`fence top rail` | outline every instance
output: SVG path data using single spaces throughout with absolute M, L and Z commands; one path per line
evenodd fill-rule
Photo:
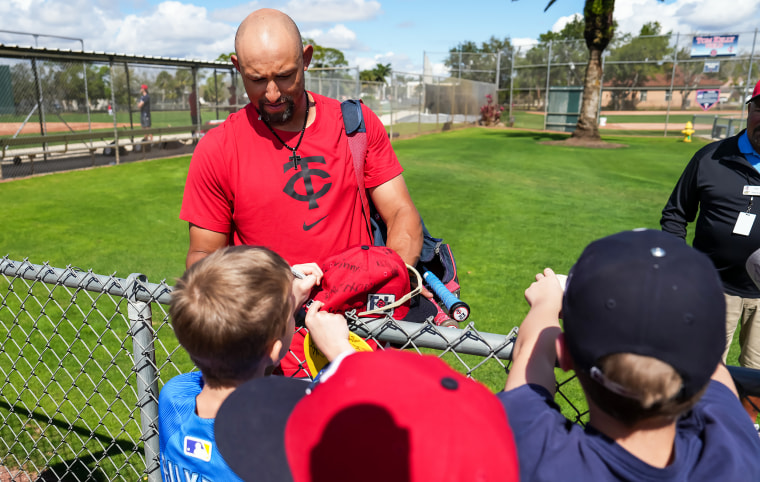
M 108 138 L 113 138 L 113 131 L 109 132 L 94 132 L 58 134 L 26 136 L 13 138 L 14 137 L 0 137 L 0 148 L 4 149 L 11 146 L 36 145 L 47 143 L 62 142 L 67 143 L 72 141 L 95 140 L 102 140 Z
M 172 58 L 152 56 L 146 56 L 101 52 L 71 50 L 0 44 L 0 57 L 53 59 L 70 61 L 74 60 L 96 62 L 110 62 L 146 64 L 154 64 L 187 67 L 217 68 L 230 70 L 234 69 L 230 62 Z
M 107 131 L 95 132 L 68 133 L 60 134 L 40 135 L 17 137 L 0 137 L 0 148 L 6 146 L 35 145 L 45 143 L 111 139 L 115 138 L 113 130 L 105 130 Z M 118 128 L 119 137 L 124 137 L 137 136 L 149 134 L 156 134 L 160 135 L 165 134 L 188 132 L 197 128 L 193 125 L 149 128 L 129 129 Z
M 416 323 L 384 318 L 379 319 L 359 318 L 348 312 L 347 316 L 351 329 L 361 336 L 371 336 L 384 340 L 404 344 L 412 340 L 416 346 L 444 350 L 453 350 L 457 353 L 511 360 L 512 349 L 516 335 L 516 329 L 506 335 L 478 332 L 472 323 L 463 329 L 446 327 L 438 328 L 429 323 Z M 32 264 L 26 260 L 17 262 L 6 257 L 0 258 L 0 275 L 57 285 L 124 298 L 132 302 L 158 303 L 166 305 L 170 304 L 172 288 L 164 283 L 157 284 L 148 282 L 146 276 L 139 274 L 132 274 L 126 279 L 110 276 L 99 275 L 70 266 L 64 269 L 51 267 L 47 264 L 41 265 Z

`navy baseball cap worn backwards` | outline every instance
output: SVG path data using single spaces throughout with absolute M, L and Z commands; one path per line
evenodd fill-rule
M 721 359 L 725 344 L 725 300 L 718 274 L 709 258 L 686 244 L 681 238 L 659 231 L 642 229 L 620 233 L 600 239 L 588 245 L 569 273 L 563 300 L 563 324 L 567 345 L 576 367 L 607 388 L 622 395 L 627 395 L 616 390 L 616 384 L 607 380 L 596 365 L 601 358 L 615 353 L 628 353 L 651 357 L 671 365 L 682 378 L 683 386 L 677 398 L 684 400 L 696 394 L 707 384 Z

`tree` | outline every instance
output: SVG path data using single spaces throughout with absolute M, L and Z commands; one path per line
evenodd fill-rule
M 338 67 L 343 67 L 348 66 L 348 64 L 343 53 L 338 49 L 320 46 L 313 39 L 307 38 L 302 42 L 306 45 L 312 45 L 314 51 L 312 57 L 310 67 L 321 69 L 328 69 Z
M 382 64 L 378 63 L 373 69 L 365 70 L 361 71 L 359 76 L 361 81 L 366 82 L 380 82 L 384 83 L 387 77 L 391 75 L 392 71 L 390 63 L 386 64 Z
M 589 56 L 585 75 L 583 97 L 580 114 L 575 130 L 571 136 L 576 139 L 583 139 L 600 140 L 597 118 L 597 107 L 599 103 L 603 69 L 602 64 L 602 53 L 613 37 L 615 28 L 613 17 L 614 7 L 614 0 L 585 0 L 584 7 L 584 38 L 589 51 Z M 545 12 L 554 4 L 556 0 L 550 0 L 545 8 Z
M 552 74 L 549 80 L 549 86 L 581 86 L 584 72 L 582 68 L 587 62 L 587 49 L 578 47 L 583 38 L 584 22 L 582 16 L 577 15 L 558 32 L 549 31 L 539 36 L 539 43 L 531 48 L 523 55 L 515 57 L 515 65 L 524 66 L 519 77 L 515 81 L 515 87 L 520 91 L 527 88 L 529 99 L 524 102 L 541 108 L 545 99 L 546 75 L 545 67 L 550 60 L 552 65 Z M 551 51 L 551 59 L 548 58 Z
M 448 68 L 451 76 L 471 80 L 492 83 L 496 83 L 496 74 L 498 53 L 502 53 L 499 70 L 509 72 L 511 59 L 512 46 L 508 37 L 501 40 L 492 35 L 487 42 L 482 42 L 480 46 L 471 41 L 463 42 L 449 50 L 449 54 L 444 63 Z M 507 75 L 500 75 L 500 84 L 508 85 L 509 79 Z
M 614 0 L 586 0 L 584 7 L 584 38 L 589 51 L 589 57 L 585 75 L 583 97 L 577 125 L 571 137 L 579 139 L 591 139 L 600 140 L 597 119 L 597 107 L 599 103 L 603 69 L 601 59 L 602 53 L 612 39 L 614 32 L 613 12 L 614 8 Z M 556 0 L 551 0 L 550 5 Z
M 231 53 L 223 53 L 218 56 L 216 60 L 216 61 L 225 62 L 230 62 L 231 64 L 231 56 L 235 54 L 234 52 L 229 52 Z
M 610 49 L 610 54 L 606 64 L 605 80 L 609 81 L 613 89 L 611 97 L 611 108 L 617 110 L 634 110 L 640 100 L 639 89 L 646 81 L 658 76 L 664 81 L 666 76 L 663 59 L 669 55 L 669 36 L 661 36 L 661 25 L 657 22 L 651 22 L 643 25 L 640 30 L 639 36 L 635 37 L 627 34 L 614 41 L 615 47 Z M 645 62 L 627 63 L 632 60 L 643 60 Z

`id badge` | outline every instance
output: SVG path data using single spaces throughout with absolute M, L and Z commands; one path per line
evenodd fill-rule
M 756 217 L 754 213 L 741 212 L 738 217 L 736 223 L 734 227 L 733 233 L 745 236 L 749 236 L 751 230 Z

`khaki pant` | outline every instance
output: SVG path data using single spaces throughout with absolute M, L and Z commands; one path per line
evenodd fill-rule
M 726 348 L 723 355 L 723 361 L 725 362 L 737 325 L 741 322 L 739 339 L 741 352 L 739 358 L 739 365 L 754 369 L 760 369 L 760 299 L 746 298 L 725 294 L 726 306 Z

